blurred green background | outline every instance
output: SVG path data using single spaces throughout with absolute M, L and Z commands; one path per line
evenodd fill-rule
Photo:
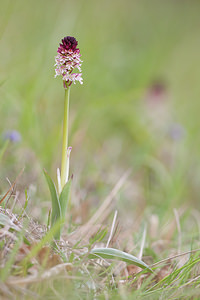
M 123 189 L 115 201 L 120 213 L 125 216 L 142 216 L 146 213 L 158 214 L 161 220 L 171 214 L 174 207 L 200 208 L 199 200 L 200 160 L 199 152 L 200 140 L 199 130 L 200 126 L 200 83 L 200 41 L 199 36 L 200 20 L 199 16 L 200 2 L 193 0 L 187 1 L 137 0 L 109 1 L 75 0 L 71 1 L 1 0 L 0 21 L 0 115 L 1 149 L 4 143 L 3 136 L 5 131 L 16 129 L 22 136 L 21 142 L 10 144 L 1 162 L 0 175 L 0 193 L 3 194 L 8 189 L 7 176 L 12 182 L 25 165 L 25 171 L 18 185 L 22 199 L 25 187 L 29 192 L 33 214 L 40 215 L 41 207 L 46 211 L 50 204 L 48 191 L 41 169 L 46 168 L 54 179 L 60 162 L 64 92 L 61 78 L 54 79 L 54 60 L 59 42 L 66 35 L 74 36 L 78 41 L 83 61 L 82 65 L 84 84 L 73 86 L 71 90 L 70 117 L 70 144 L 73 148 L 71 158 L 71 171 L 74 175 L 72 201 L 75 207 L 82 207 L 83 203 L 88 203 L 86 216 L 80 215 L 79 222 L 88 218 L 127 169 L 131 168 L 132 172 Z

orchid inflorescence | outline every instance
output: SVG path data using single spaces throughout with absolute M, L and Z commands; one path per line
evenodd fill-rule
M 58 53 L 55 59 L 56 64 L 55 65 L 55 77 L 61 75 L 63 79 L 65 89 L 73 83 L 71 82 L 76 83 L 76 81 L 78 81 L 82 84 L 83 83 L 82 74 L 83 73 L 71 73 L 75 70 L 73 69 L 78 69 L 79 72 L 81 72 L 81 66 L 82 62 L 80 58 L 81 56 L 79 48 L 77 48 L 78 43 L 76 39 L 73 37 L 68 36 L 63 39 L 62 38 L 62 42 L 58 48 L 57 53 Z

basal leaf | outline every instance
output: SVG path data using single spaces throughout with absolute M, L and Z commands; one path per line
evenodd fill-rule
M 44 174 L 49 187 L 50 193 L 51 193 L 52 207 L 51 225 L 52 227 L 59 218 L 60 220 L 61 214 L 61 209 L 58 196 L 57 193 L 55 185 L 51 178 L 45 170 L 44 169 Z
M 133 264 L 143 269 L 147 269 L 151 272 L 153 272 L 144 262 L 132 255 L 122 251 L 112 248 L 95 248 L 90 251 L 89 258 L 91 258 L 92 259 L 102 257 L 100 258 L 109 259 L 120 260 L 125 262 L 129 264 Z
M 69 180 L 65 185 L 63 188 L 61 193 L 59 199 L 61 210 L 61 215 L 64 220 L 65 218 L 66 212 L 68 203 L 69 201 L 71 186 L 71 180 Z

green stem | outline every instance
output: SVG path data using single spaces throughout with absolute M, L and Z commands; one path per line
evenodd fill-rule
M 67 157 L 68 139 L 68 129 L 69 111 L 69 101 L 70 89 L 69 87 L 65 89 L 64 107 L 64 111 L 63 128 L 63 137 L 62 152 L 61 171 L 61 186 L 62 190 L 64 186 L 65 185 L 67 180 L 66 179 L 67 170 L 68 166 L 67 167 L 68 161 Z

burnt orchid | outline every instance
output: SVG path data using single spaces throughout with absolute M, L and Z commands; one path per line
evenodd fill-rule
M 82 73 L 78 73 L 74 73 L 75 68 L 80 72 L 81 72 L 81 66 L 82 62 L 80 58 L 81 56 L 79 48 L 77 48 L 78 44 L 77 40 L 74 37 L 68 36 L 63 38 L 58 48 L 57 53 L 58 53 L 55 59 L 55 77 L 61 75 L 63 80 L 63 84 L 65 89 L 64 114 L 63 127 L 63 142 L 62 153 L 61 172 L 61 176 L 59 170 L 57 170 L 58 188 L 60 193 L 64 186 L 68 180 L 69 168 L 69 159 L 71 148 L 68 149 L 68 130 L 69 108 L 69 101 L 70 87 L 72 83 L 76 83 L 76 81 L 83 83 L 82 77 Z
M 68 36 L 63 38 L 58 48 L 56 57 L 55 58 L 55 77 L 62 76 L 63 84 L 65 90 L 64 105 L 63 132 L 62 147 L 61 170 L 58 167 L 57 172 L 57 181 L 58 189 L 56 189 L 55 185 L 48 174 L 45 171 L 45 174 L 50 191 L 52 200 L 51 226 L 53 226 L 57 221 L 61 222 L 60 230 L 55 236 L 58 240 L 60 237 L 62 227 L 64 223 L 67 206 L 70 194 L 71 181 L 69 178 L 69 167 L 70 153 L 73 147 L 69 147 L 68 142 L 69 104 L 70 88 L 72 83 L 76 84 L 77 80 L 81 85 L 83 83 L 81 70 L 81 66 L 82 62 L 80 58 L 81 56 L 79 48 L 77 48 L 78 42 L 74 37 Z M 79 71 L 81 73 L 74 73 L 75 70 Z
M 79 83 L 83 84 L 82 73 L 73 73 L 74 69 L 78 69 L 79 72 L 81 72 L 81 66 L 82 62 L 80 58 L 81 56 L 79 48 L 77 48 L 78 43 L 74 37 L 73 37 L 68 36 L 63 39 L 62 38 L 62 42 L 58 48 L 57 53 L 58 53 L 56 57 L 55 58 L 55 77 L 61 75 L 63 79 L 64 87 L 67 88 L 73 83 L 76 83 L 76 81 L 81 82 Z

